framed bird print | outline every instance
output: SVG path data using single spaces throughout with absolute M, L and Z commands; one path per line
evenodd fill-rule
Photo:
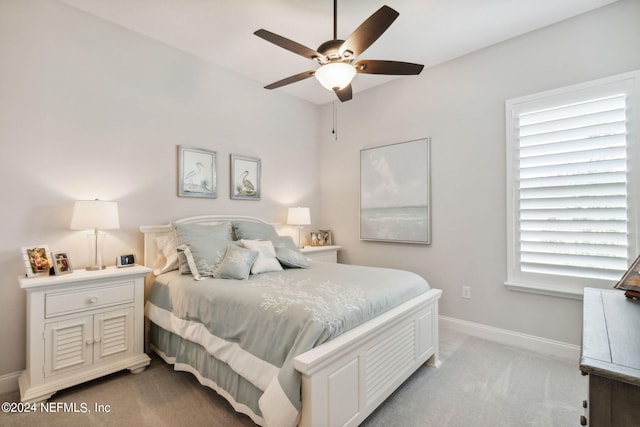
M 230 154 L 230 186 L 230 198 L 242 200 L 260 200 L 260 190 L 261 160 L 257 158 Z
M 216 152 L 202 149 L 190 148 L 182 146 L 178 146 L 178 196 L 185 197 L 217 198 L 217 182 L 216 159 Z

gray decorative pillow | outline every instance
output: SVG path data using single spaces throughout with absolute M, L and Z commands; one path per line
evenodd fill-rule
M 295 251 L 300 251 L 294 242 L 292 237 L 290 236 L 277 236 L 275 237 L 269 238 L 273 244 L 274 248 L 282 247 Z
M 258 255 L 258 251 L 251 250 L 232 244 L 228 244 L 225 256 L 221 263 L 213 275 L 213 277 L 230 279 L 245 280 L 248 278 L 253 264 Z
M 233 230 L 235 234 L 235 239 L 240 240 L 244 239 L 249 240 L 266 240 L 279 236 L 273 226 L 269 224 L 252 222 L 250 221 L 233 221 Z
M 276 257 L 283 266 L 291 268 L 308 268 L 311 266 L 309 261 L 305 255 L 301 252 L 294 242 L 292 236 L 278 236 L 270 239 L 275 249 Z
M 193 247 L 197 246 L 199 250 L 205 248 L 205 244 L 210 241 L 219 240 L 229 241 L 231 223 L 227 222 L 221 222 L 210 224 L 174 224 L 176 232 L 177 244 L 178 247 L 186 245 L 192 248 L 192 255 L 194 251 Z M 191 271 L 184 252 L 179 250 L 178 252 L 179 258 L 179 269 L 182 274 L 189 274 Z
M 178 247 L 184 255 L 191 273 L 196 280 L 201 280 L 206 277 L 213 277 L 214 273 L 223 260 L 229 241 L 225 239 L 217 239 L 209 241 L 198 241 L 192 242 L 188 245 L 182 245 Z
M 291 268 L 310 268 L 311 266 L 309 261 L 305 255 L 298 250 L 292 250 L 288 248 L 284 247 L 275 247 L 276 258 L 283 266 Z

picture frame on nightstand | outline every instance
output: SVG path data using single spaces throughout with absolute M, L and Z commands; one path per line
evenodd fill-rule
M 332 246 L 331 231 L 329 230 L 318 230 L 311 232 L 310 236 L 310 240 L 311 246 Z
M 57 252 L 52 252 L 53 267 L 55 275 L 59 275 L 68 274 L 73 272 L 72 266 L 68 252 L 62 251 Z
M 43 244 L 39 244 L 22 248 L 22 255 L 27 277 L 37 277 L 45 275 L 49 275 L 52 264 L 51 260 L 49 259 L 50 255 L 48 246 Z

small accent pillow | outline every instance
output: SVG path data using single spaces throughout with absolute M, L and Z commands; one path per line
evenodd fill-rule
M 254 251 L 232 244 L 228 244 L 225 256 L 218 268 L 214 273 L 213 277 L 217 278 L 221 278 L 242 280 L 246 280 L 249 276 L 252 267 L 258 255 L 258 251 Z
M 275 250 L 277 260 L 284 266 L 290 268 L 310 268 L 311 266 L 309 261 L 307 257 L 298 250 L 292 250 L 285 247 L 276 247 Z
M 265 240 L 279 236 L 273 226 L 269 224 L 246 221 L 233 221 L 233 232 L 234 230 L 236 240 L 241 240 L 245 239 L 250 240 Z
M 279 236 L 270 239 L 274 246 L 276 254 L 276 257 L 284 267 L 293 268 L 307 268 L 311 267 L 309 260 L 299 249 L 294 242 L 291 236 Z
M 169 235 L 158 236 L 155 240 L 159 251 L 158 260 L 155 265 L 158 266 L 154 270 L 154 275 L 158 275 L 164 273 L 175 270 L 179 268 L 179 264 L 177 248 L 177 240 L 174 231 Z M 164 260 L 160 259 L 164 257 Z
M 193 242 L 188 245 L 182 245 L 178 247 L 184 255 L 191 273 L 196 280 L 201 280 L 207 277 L 213 277 L 214 273 L 223 260 L 229 241 L 225 239 L 216 239 L 211 241 L 201 242 Z
M 252 240 L 241 240 L 242 244 L 245 248 L 258 251 L 259 253 L 251 269 L 251 274 L 257 274 L 274 271 L 279 271 L 284 270 L 276 258 L 275 250 L 272 242 L 268 240 L 264 241 Z
M 282 247 L 295 251 L 299 251 L 299 249 L 295 243 L 294 242 L 292 237 L 290 236 L 277 236 L 267 239 L 272 242 L 275 248 Z
M 177 247 L 185 245 L 192 247 L 191 251 L 194 255 L 194 250 L 193 245 L 198 246 L 198 249 L 203 249 L 205 244 L 210 241 L 219 240 L 229 241 L 230 225 L 228 221 L 215 224 L 205 224 L 191 223 L 183 224 L 179 223 L 174 225 L 176 231 Z M 182 274 L 190 274 L 191 271 L 184 252 L 178 250 L 179 262 L 179 269 Z M 224 255 L 224 249 L 222 251 Z

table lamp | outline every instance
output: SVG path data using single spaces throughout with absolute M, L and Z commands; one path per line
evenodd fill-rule
M 94 229 L 94 233 L 87 236 L 89 238 L 91 259 L 93 263 L 85 269 L 89 270 L 101 270 L 105 268 L 102 261 L 102 249 L 105 238 L 105 233 L 99 233 L 99 230 L 119 229 L 119 219 L 117 202 L 100 201 L 96 199 L 90 200 L 76 201 L 74 207 L 70 228 L 73 230 L 90 229 Z
M 303 246 L 301 236 L 301 230 L 304 225 L 308 225 L 311 223 L 310 218 L 310 209 L 307 207 L 297 207 L 293 208 L 289 208 L 288 211 L 287 224 L 292 225 L 296 225 L 298 229 L 298 247 L 302 248 Z

